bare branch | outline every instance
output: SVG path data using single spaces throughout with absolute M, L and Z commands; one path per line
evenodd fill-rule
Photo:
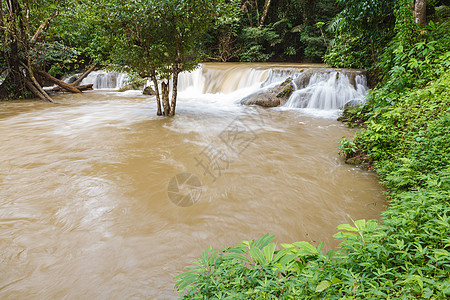
M 31 48 L 34 44 L 35 44 L 42 33 L 49 24 L 52 19 L 59 15 L 60 14 L 54 13 L 46 19 L 38 28 L 36 32 L 31 39 L 29 44 Z

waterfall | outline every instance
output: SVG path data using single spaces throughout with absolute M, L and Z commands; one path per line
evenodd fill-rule
M 223 65 L 219 64 L 203 64 L 192 72 L 184 72 L 179 75 L 179 92 L 188 91 L 204 94 L 219 94 L 217 93 L 229 94 L 239 90 L 252 88 L 254 89 L 258 89 L 263 81 L 268 77 L 269 70 L 254 68 L 244 68 L 236 65 L 230 68 L 223 68 Z
M 284 108 L 295 108 L 329 110 L 335 110 L 340 108 L 350 101 L 362 101 L 368 89 L 367 82 L 364 72 L 359 70 L 337 69 L 327 68 L 320 65 L 285 64 L 217 63 L 204 63 L 192 71 L 179 74 L 178 89 L 181 97 L 200 99 L 212 94 L 217 95 L 226 95 L 228 100 L 238 102 L 246 96 L 263 93 L 271 88 L 279 86 L 286 78 L 291 78 L 294 90 L 288 101 L 284 104 Z M 126 73 L 99 71 L 92 72 L 80 84 L 94 84 L 94 89 L 118 89 L 127 84 L 128 77 Z
M 89 84 L 93 84 L 93 89 L 119 89 L 127 84 L 128 76 L 126 73 L 113 72 L 109 72 L 102 70 L 94 71 L 89 74 L 81 83 L 81 85 Z
M 342 107 L 348 102 L 352 100 L 363 101 L 366 91 L 368 90 L 367 85 L 366 78 L 361 71 L 339 70 L 333 70 L 325 69 L 325 70 L 311 74 L 311 72 L 301 72 L 298 77 L 294 79 L 297 88 L 290 97 L 284 107 L 297 108 L 306 108 L 328 110 L 337 109 Z
M 327 110 L 337 110 L 351 100 L 362 101 L 368 89 L 366 78 L 363 71 L 358 70 L 334 69 L 322 67 L 297 65 L 299 67 L 258 64 L 225 64 L 209 63 L 202 65 L 194 71 L 181 73 L 179 77 L 179 91 L 188 93 L 192 96 L 206 94 L 230 94 L 239 95 L 239 100 L 249 95 L 263 93 L 267 89 L 278 85 L 288 78 L 293 80 L 294 91 L 284 107 L 291 108 L 301 108 Z

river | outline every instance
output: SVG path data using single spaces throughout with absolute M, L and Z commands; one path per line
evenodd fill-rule
M 345 164 L 337 152 L 337 145 L 342 136 L 351 136 L 355 132 L 333 119 L 337 111 L 287 107 L 271 109 L 241 106 L 236 100 L 265 84 L 269 85 L 291 72 L 267 82 L 269 76 L 276 77 L 273 69 L 297 68 L 297 65 L 210 65 L 182 78 L 176 116 L 172 118 L 156 117 L 154 98 L 143 95 L 138 91 L 97 90 L 80 94 L 61 94 L 54 97 L 58 104 L 29 101 L 0 102 L 0 299 L 117 299 L 132 298 L 169 299 L 175 297 L 173 277 L 181 272 L 206 249 L 212 246 L 218 249 L 269 233 L 275 234 L 277 243 L 304 240 L 317 244 L 324 239 L 327 250 L 337 246 L 332 237 L 338 224 L 351 222 L 349 218 L 378 219 L 385 203 L 381 188 L 374 174 Z M 180 184 L 188 178 L 194 180 L 186 187 Z M 227 69 L 233 69 L 234 76 L 223 74 Z M 176 195 L 190 195 L 182 199 Z

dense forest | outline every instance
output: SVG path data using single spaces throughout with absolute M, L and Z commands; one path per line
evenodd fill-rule
M 259 62 L 267 61 L 324 62 L 332 66 L 352 68 L 368 68 L 373 70 L 373 83 L 377 83 L 381 76 L 378 65 L 385 49 L 394 36 L 396 0 L 379 1 L 293 0 L 173 1 L 140 1 L 12 0 L 1 2 L 0 21 L 2 52 L 0 63 L 2 69 L 0 95 L 2 99 L 16 99 L 37 96 L 44 100 L 52 100 L 41 87 L 53 76 L 57 77 L 85 69 L 92 65 L 114 68 L 122 68 L 141 76 L 160 80 L 193 68 L 201 61 L 224 61 Z M 431 1 L 425 8 L 429 20 L 438 19 L 448 13 L 444 1 Z
M 128 71 L 136 81 L 150 77 L 157 90 L 158 115 L 175 115 L 178 73 L 195 69 L 199 62 L 207 61 L 264 62 L 322 62 L 333 67 L 367 69 L 372 88 L 363 105 L 345 109 L 341 119 L 350 126 L 361 128 L 353 139 L 342 138 L 340 150 L 346 161 L 376 171 L 385 187 L 389 204 L 380 221 L 359 220 L 338 226 L 336 238 L 341 240 L 338 250 L 322 253 L 323 244 L 313 245 L 304 241 L 276 246 L 271 234 L 218 251 L 214 250 L 205 253 L 189 271 L 178 276 L 176 288 L 185 299 L 363 299 L 397 298 L 402 299 L 448 299 L 450 295 L 450 163 L 450 3 L 446 0 L 316 0 L 121 0 L 117 1 L 45 0 L 2 0 L 0 7 L 0 28 L 1 44 L 0 99 L 20 99 L 36 97 L 46 101 L 54 101 L 43 88 L 48 82 L 57 83 L 62 76 L 99 67 Z M 60 88 L 74 92 L 82 92 L 82 88 L 72 84 Z M 168 81 L 171 77 L 174 82 L 170 100 Z

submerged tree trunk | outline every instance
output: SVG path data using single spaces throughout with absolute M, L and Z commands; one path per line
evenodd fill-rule
M 421 26 L 426 24 L 426 0 L 416 0 L 415 7 L 415 11 L 414 9 L 415 15 L 415 22 Z
M 55 102 L 44 92 L 45 94 L 42 93 L 30 80 L 26 79 L 25 82 L 26 85 L 29 90 L 39 98 L 44 101 L 47 101 L 53 103 Z
M 170 116 L 174 116 L 175 114 L 176 104 L 177 96 L 178 80 L 179 70 L 177 67 L 173 74 L 173 80 L 172 85 L 173 83 L 172 90 L 172 98 L 171 103 Z
M 160 116 L 162 115 L 161 100 L 160 96 L 159 91 L 158 83 L 156 75 L 156 70 L 152 69 L 151 72 L 150 76 L 155 88 L 156 97 L 157 105 L 157 115 Z
M 170 112 L 169 93 L 169 84 L 163 81 L 161 84 L 162 94 L 162 99 L 164 111 L 164 116 L 169 116 Z
M 76 88 L 82 92 L 83 91 L 89 90 L 93 90 L 93 84 L 89 84 L 85 85 L 78 85 Z M 60 92 L 64 90 L 62 88 L 58 86 L 58 87 L 53 88 L 52 91 L 55 92 Z

